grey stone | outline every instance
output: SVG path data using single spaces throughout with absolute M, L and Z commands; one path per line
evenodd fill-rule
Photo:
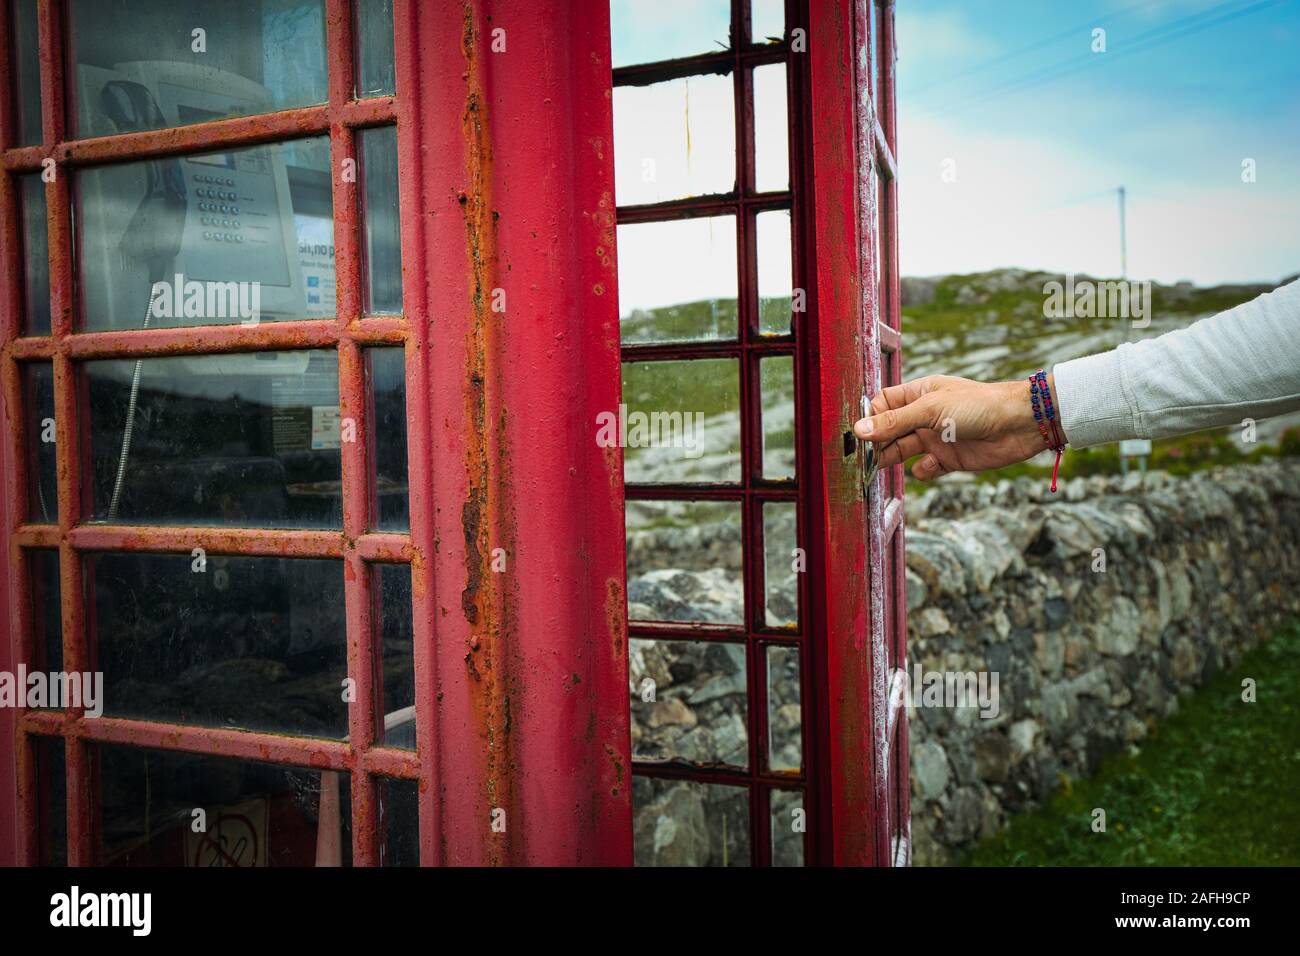
M 942 634 L 950 633 L 951 627 L 948 617 L 940 607 L 926 607 L 916 615 L 916 627 L 922 637 L 932 637 Z
M 1060 676 L 1064 664 L 1065 652 L 1065 641 L 1060 631 L 1048 631 L 1046 632 L 1035 632 L 1034 637 L 1036 652 L 1036 658 L 1040 669 L 1045 675 L 1056 678 Z
M 938 595 L 963 593 L 966 589 L 966 573 L 956 546 L 939 535 L 930 534 L 920 529 L 909 530 L 907 536 L 907 566 L 921 577 L 930 593 Z
M 921 797 L 931 800 L 939 799 L 947 788 L 950 776 L 947 758 L 942 747 L 933 741 L 926 741 L 912 749 L 911 762 L 912 779 L 914 786 Z
M 960 844 L 972 840 L 980 828 L 983 815 L 983 804 L 976 790 L 971 787 L 963 787 L 955 791 L 942 805 L 943 813 L 942 830 L 947 841 Z
M 1119 596 L 1114 599 L 1110 606 L 1110 612 L 1098 626 L 1096 634 L 1098 648 L 1103 654 L 1118 655 L 1132 654 L 1137 648 L 1140 638 L 1141 621 L 1137 606 L 1127 597 Z
M 907 605 L 909 613 L 917 610 L 926 604 L 928 596 L 928 589 L 923 579 L 910 568 L 905 568 L 907 597 Z
M 1042 689 L 1041 712 L 1049 732 L 1055 738 L 1060 738 L 1073 724 L 1073 718 L 1076 711 L 1076 698 L 1067 685 L 1055 683 L 1046 685 Z
M 697 705 L 729 696 L 744 694 L 746 690 L 744 677 L 740 674 L 727 674 L 712 678 L 687 698 L 690 704 Z
M 1011 759 L 1017 762 L 1033 751 L 1041 728 L 1037 721 L 1030 719 L 1023 719 L 1012 724 L 1009 731 L 1009 755 Z
M 1007 736 L 999 732 L 991 731 L 979 735 L 974 742 L 974 752 L 976 771 L 980 778 L 988 782 L 1000 783 L 1006 780 L 1011 758 L 1011 746 Z
M 1062 598 L 1054 598 L 1047 601 L 1044 606 L 1044 611 L 1047 629 L 1054 630 L 1060 628 L 1070 620 L 1071 612 L 1068 603 Z

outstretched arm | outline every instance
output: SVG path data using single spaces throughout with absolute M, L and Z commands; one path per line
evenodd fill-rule
M 1300 280 L 1254 300 L 1153 339 L 1123 344 L 1115 350 L 1060 363 L 1047 378 L 1067 442 L 1078 448 L 1131 438 L 1167 437 L 1300 409 Z M 937 374 L 883 390 L 871 402 L 871 415 L 855 425 L 857 437 L 874 442 L 886 466 L 920 455 L 912 470 L 917 479 L 929 480 L 950 471 L 983 471 L 1025 460 L 1045 449 L 1033 417 L 1028 382 L 983 383 Z M 942 441 L 946 429 L 952 441 Z

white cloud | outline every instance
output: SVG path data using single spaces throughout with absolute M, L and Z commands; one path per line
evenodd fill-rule
M 1128 262 L 1130 276 L 1168 281 L 1187 279 L 1203 284 L 1254 279 L 1273 280 L 1300 268 L 1295 223 L 1300 217 L 1300 190 L 1282 177 L 1241 184 L 1237 158 L 1225 154 L 1221 175 L 1212 177 L 1188 168 L 1164 173 L 1159 166 L 1136 168 L 1103 142 L 1086 151 L 1053 135 L 1030 137 L 961 128 L 952 122 L 901 111 L 900 116 L 900 250 L 902 274 L 922 275 L 969 272 L 1011 266 L 1114 275 L 1120 267 L 1117 197 L 1108 191 L 1122 183 L 1128 187 Z M 956 183 L 945 183 L 940 175 L 944 159 L 956 160 Z M 1175 154 L 1184 147 L 1174 140 L 1167 147 Z

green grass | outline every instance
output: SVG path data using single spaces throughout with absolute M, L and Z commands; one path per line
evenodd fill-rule
M 1002 288 L 998 282 L 1005 269 L 988 272 L 945 276 L 938 280 L 933 300 L 926 303 L 911 303 L 903 308 L 903 327 L 909 335 L 920 336 L 956 334 L 960 340 L 967 333 L 994 323 L 1007 325 L 1020 337 L 1031 338 L 1058 329 L 1079 329 L 1098 331 L 1117 328 L 1115 318 L 1095 317 L 1046 318 L 1043 314 L 1045 295 L 1042 288 L 1047 281 L 1064 281 L 1060 274 L 1030 271 L 1018 285 Z M 1176 289 L 1152 283 L 1151 314 L 1189 316 L 1211 314 L 1237 305 L 1266 290 L 1266 286 L 1220 286 L 1204 288 Z M 962 289 L 971 297 L 970 301 L 958 302 Z M 1114 281 L 1113 277 L 1092 277 L 1101 281 Z
M 1082 865 L 1087 866 L 1160 865 L 1300 865 L 1300 699 L 1300 626 L 1299 622 L 1246 655 L 1233 674 L 1218 674 L 1205 686 L 1182 700 L 1179 713 L 1159 724 L 1137 754 L 1118 754 L 1103 761 L 1097 773 L 1085 781 L 1068 783 L 1040 809 L 1015 817 L 1004 831 L 978 845 L 961 863 L 980 866 Z M 1257 703 L 1243 703 L 1241 681 L 1248 676 L 1256 681 Z M 1106 810 L 1106 833 L 1091 831 L 1092 811 L 1099 806 Z

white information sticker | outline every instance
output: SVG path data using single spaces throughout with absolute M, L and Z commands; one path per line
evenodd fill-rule
M 311 427 L 311 449 L 316 450 L 337 449 L 341 448 L 340 427 L 340 414 L 338 406 L 319 406 L 312 406 Z

